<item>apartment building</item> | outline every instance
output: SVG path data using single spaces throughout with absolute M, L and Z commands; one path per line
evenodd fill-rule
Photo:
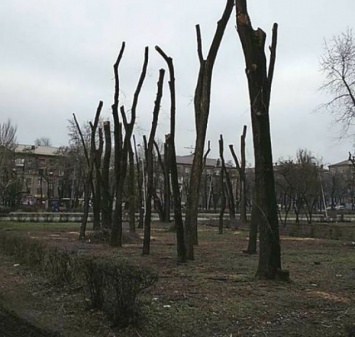
M 15 151 L 14 169 L 18 178 L 22 180 L 22 188 L 21 192 L 23 197 L 28 197 L 23 202 L 33 203 L 32 197 L 43 202 L 58 198 L 61 179 L 65 173 L 60 170 L 60 165 L 58 165 L 58 147 L 42 146 L 18 144 Z

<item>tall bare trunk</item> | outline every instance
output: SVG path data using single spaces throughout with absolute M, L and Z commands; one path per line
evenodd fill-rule
M 264 51 L 266 35 L 264 31 L 259 28 L 257 30 L 253 30 L 247 10 L 246 0 L 236 0 L 236 14 L 237 28 L 244 53 L 246 66 L 246 72 L 248 83 L 252 125 L 254 146 L 255 168 L 255 196 L 253 213 L 259 226 L 260 236 L 259 264 L 256 276 L 260 278 L 273 279 L 278 276 L 281 269 L 281 250 L 280 243 L 273 167 L 271 139 L 270 132 L 269 109 L 272 79 L 274 70 L 277 36 L 277 24 L 274 24 L 272 40 L 272 44 L 270 48 L 271 53 L 269 69 L 267 69 L 265 51 Z
M 149 137 L 146 154 L 147 170 L 147 186 L 146 209 L 144 227 L 143 254 L 144 255 L 150 254 L 150 245 L 151 223 L 151 202 L 153 194 L 153 152 L 154 140 L 157 127 L 159 113 L 160 109 L 160 105 L 163 93 L 163 83 L 165 71 L 164 69 L 160 69 L 159 74 L 159 78 L 157 86 L 157 94 L 154 106 L 153 117 L 152 125 Z
M 136 110 L 139 96 L 146 74 L 148 62 L 148 47 L 145 48 L 144 61 L 139 80 L 134 94 L 131 112 L 131 119 L 128 123 L 125 111 L 123 106 L 120 107 L 121 116 L 125 131 L 125 135 L 122 141 L 122 132 L 121 124 L 119 120 L 118 111 L 119 83 L 118 69 L 124 49 L 124 42 L 116 62 L 114 65 L 115 83 L 114 103 L 112 106 L 112 110 L 115 128 L 115 160 L 116 200 L 116 205 L 115 209 L 111 235 L 111 245 L 116 246 L 122 246 L 122 212 L 123 192 L 126 178 L 128 157 L 131 139 L 136 118 Z M 117 144 L 120 147 L 116 149 Z M 116 130 L 118 133 L 116 136 Z
M 112 143 L 111 138 L 111 134 L 110 121 L 105 121 L 104 126 L 105 148 L 102 168 L 102 175 L 101 179 L 102 187 L 102 227 L 105 229 L 110 229 L 112 222 L 112 198 L 110 186 L 110 181 L 109 174 L 111 154 Z
M 187 203 L 186 211 L 185 226 L 186 237 L 187 259 L 194 260 L 194 250 L 193 243 L 197 240 L 196 235 L 200 186 L 203 166 L 203 156 L 210 105 L 212 73 L 218 50 L 227 24 L 234 6 L 234 0 L 227 0 L 226 6 L 222 18 L 218 21 L 216 30 L 207 58 L 203 59 L 201 36 L 199 24 L 196 26 L 198 55 L 200 64 L 200 68 L 194 97 L 195 119 L 196 136 L 194 157 L 192 165 Z
M 134 153 L 132 147 L 133 146 L 130 146 L 129 151 L 129 178 L 128 182 L 129 186 L 129 194 L 128 198 L 129 204 L 129 229 L 131 233 L 134 233 L 136 229 L 135 220 L 136 201 L 135 182 L 135 172 L 134 157 Z
M 176 158 L 175 139 L 175 126 L 176 106 L 176 102 L 175 79 L 173 62 L 172 58 L 167 56 L 160 48 L 156 46 L 156 49 L 167 63 L 169 71 L 169 83 L 171 107 L 170 108 L 170 134 L 167 138 L 166 141 L 168 152 L 167 160 L 165 165 L 170 167 L 171 175 L 171 180 L 174 202 L 174 216 L 176 233 L 178 262 L 182 263 L 186 262 L 186 252 L 183 221 L 181 207 L 181 197 L 178 178 L 178 174 Z M 169 209 L 170 207 L 170 195 L 169 197 Z

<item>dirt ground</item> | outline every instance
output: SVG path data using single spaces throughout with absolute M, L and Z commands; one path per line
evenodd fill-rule
M 355 323 L 355 243 L 332 240 L 282 237 L 282 254 L 283 268 L 290 271 L 291 282 L 258 281 L 254 279 L 258 259 L 257 255 L 248 256 L 242 253 L 247 243 L 247 232 L 229 230 L 220 236 L 216 227 L 200 226 L 199 235 L 199 244 L 195 252 L 196 260 L 183 265 L 177 265 L 174 233 L 169 232 L 165 224 L 153 224 L 151 254 L 147 256 L 141 256 L 141 243 L 139 239 L 127 244 L 121 250 L 104 244 L 77 241 L 79 225 L 57 224 L 38 225 L 34 224 L 0 224 L 0 229 L 7 229 L 10 236 L 12 231 L 37 239 L 44 240 L 51 245 L 57 245 L 64 249 L 73 249 L 85 253 L 103 254 L 128 259 L 132 262 L 154 268 L 159 273 L 159 280 L 142 298 L 142 318 L 139 325 L 117 332 L 100 312 L 90 310 L 82 292 L 77 289 L 58 289 L 10 257 L 1 256 L 0 269 L 0 301 L 6 309 L 17 313 L 20 320 L 25 319 L 37 327 L 61 336 L 154 337 L 191 337 L 207 336 L 220 337 L 251 336 L 355 336 L 349 332 Z M 0 336 L 22 336 L 7 334 L 0 330 Z

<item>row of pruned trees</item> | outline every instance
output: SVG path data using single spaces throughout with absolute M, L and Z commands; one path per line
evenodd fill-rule
M 167 66 L 169 74 L 170 109 L 170 134 L 167 140 L 173 198 L 178 260 L 182 262 L 194 259 L 194 245 L 198 244 L 197 227 L 198 207 L 202 174 L 204 163 L 204 152 L 210 107 L 211 87 L 213 68 L 226 26 L 235 6 L 237 29 L 244 53 L 249 91 L 255 159 L 255 192 L 253 198 L 253 207 L 251 223 L 259 227 L 260 239 L 260 251 L 257 275 L 261 278 L 274 278 L 281 273 L 281 261 L 277 211 L 269 121 L 269 110 L 271 87 L 275 61 L 277 37 L 277 24 L 274 25 L 269 66 L 267 66 L 265 51 L 266 34 L 260 28 L 254 31 L 248 14 L 246 0 L 227 0 L 224 11 L 219 21 L 206 58 L 203 54 L 201 31 L 199 25 L 196 26 L 197 48 L 200 66 L 194 98 L 196 137 L 186 208 L 185 223 L 182 218 L 180 193 L 177 172 L 175 144 L 175 116 L 176 110 L 175 79 L 173 61 L 161 48 L 156 47 L 157 52 L 161 55 Z M 81 135 L 87 166 L 85 192 L 85 206 L 87 211 L 89 195 L 93 194 L 94 228 L 98 226 L 95 213 L 102 199 L 101 195 L 102 187 L 106 185 L 106 193 L 110 200 L 115 201 L 114 214 L 111 225 L 111 245 L 122 246 L 122 209 L 123 193 L 126 180 L 129 154 L 132 150 L 132 137 L 139 94 L 145 77 L 148 60 L 148 48 L 146 48 L 143 67 L 134 96 L 130 120 L 128 121 L 124 106 L 119 106 L 119 67 L 125 48 L 124 42 L 114 66 L 115 90 L 112 111 L 114 124 L 113 133 L 114 176 L 112 183 L 105 181 L 101 159 L 105 142 L 102 130 L 97 126 L 102 105 L 100 101 L 94 121 L 91 125 L 91 135 L 90 148 L 85 149 L 85 140 Z M 163 93 L 165 70 L 160 69 L 156 97 L 153 109 L 152 127 L 149 136 L 144 142 L 144 151 L 146 160 L 147 182 L 147 197 L 145 201 L 145 212 L 143 254 L 148 254 L 150 245 L 150 226 L 151 200 L 154 195 L 153 150 L 161 100 Z M 223 137 L 220 141 L 220 155 L 222 164 L 221 179 L 222 187 L 226 181 L 226 194 L 231 199 L 234 193 L 229 189 L 230 183 L 223 156 Z M 245 167 L 245 161 L 236 162 L 239 172 Z M 85 222 L 82 223 L 81 237 L 85 236 Z M 114 186 L 110 194 L 107 190 L 107 186 Z M 75 119 L 79 134 L 81 134 L 79 125 Z M 241 194 L 246 194 L 242 184 Z M 231 218 L 236 217 L 231 210 Z M 234 200 L 230 202 L 234 207 Z

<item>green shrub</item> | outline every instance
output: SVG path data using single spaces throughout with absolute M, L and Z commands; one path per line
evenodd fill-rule
M 86 283 L 92 305 L 97 308 L 103 310 L 116 327 L 122 328 L 135 323 L 139 317 L 138 302 L 138 296 L 146 289 L 153 285 L 157 280 L 157 274 L 150 269 L 133 265 L 123 261 L 116 261 L 112 259 L 94 259 L 85 261 L 84 272 L 86 279 Z

